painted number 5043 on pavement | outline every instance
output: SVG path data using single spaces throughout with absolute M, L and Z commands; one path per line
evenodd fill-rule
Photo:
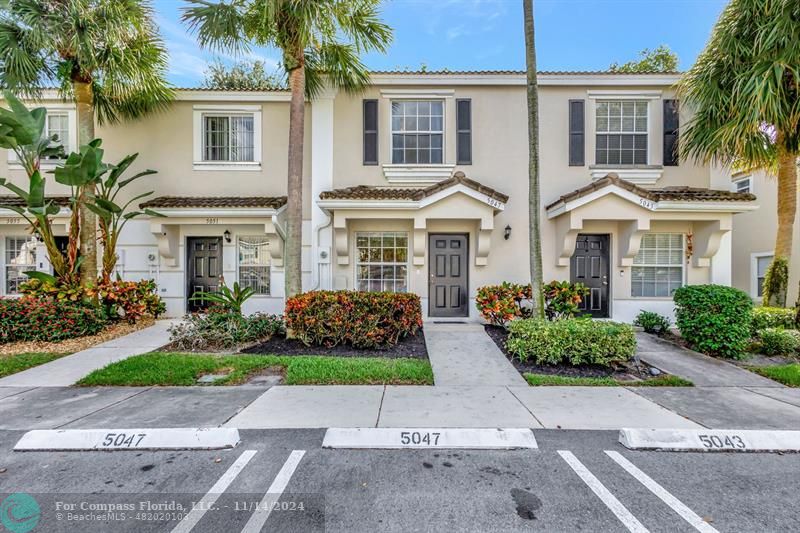
M 404 431 L 400 433 L 400 440 L 402 445 L 438 445 L 440 436 L 441 434 L 437 432 L 420 432 L 414 431 L 412 432 Z

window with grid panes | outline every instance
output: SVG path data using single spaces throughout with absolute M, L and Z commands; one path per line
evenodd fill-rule
M 265 237 L 253 236 L 241 236 L 238 240 L 238 277 L 239 283 L 242 288 L 248 287 L 254 290 L 256 294 L 270 295 L 270 266 L 269 241 Z
M 61 146 L 66 154 L 69 150 L 69 117 L 67 113 L 49 112 L 46 117 L 46 134 L 48 138 L 57 138 L 51 146 Z M 62 157 L 53 155 L 48 159 L 59 159 Z
M 408 288 L 408 234 L 403 232 L 357 232 L 356 237 L 356 289 L 361 291 L 406 292 Z
M 35 239 L 29 236 L 21 236 L 19 237 L 7 237 L 5 241 L 5 274 L 6 294 L 19 294 L 19 285 L 28 279 L 24 272 L 36 270 L 36 249 L 37 243 Z
M 631 287 L 633 297 L 671 297 L 676 289 L 683 286 L 685 257 L 683 234 L 652 233 L 643 235 L 639 252 L 633 260 Z
M 255 160 L 254 139 L 254 115 L 203 115 L 203 161 L 251 162 Z
M 431 101 L 392 101 L 392 164 L 442 164 L 443 158 L 444 102 L 439 100 Z
M 596 164 L 623 165 L 646 165 L 648 161 L 647 147 L 648 141 L 648 101 L 613 101 L 598 101 L 596 108 Z

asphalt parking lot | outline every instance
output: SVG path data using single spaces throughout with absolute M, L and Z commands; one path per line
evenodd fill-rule
M 22 431 L 0 431 L 0 496 L 24 492 L 35 498 L 41 513 L 35 531 L 444 531 L 800 531 L 797 503 L 800 492 L 800 455 L 631 452 L 618 445 L 616 432 L 536 430 L 539 450 L 489 451 L 408 450 L 322 450 L 323 430 L 242 430 L 242 442 L 235 449 L 222 451 L 11 452 Z M 657 486 L 654 492 L 622 466 L 613 452 L 618 453 Z

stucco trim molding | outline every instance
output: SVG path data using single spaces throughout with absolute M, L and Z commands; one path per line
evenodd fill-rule
M 590 173 L 593 180 L 598 180 L 604 178 L 610 173 L 615 173 L 622 179 L 636 185 L 655 185 L 662 176 L 664 171 L 663 166 L 648 166 L 625 168 L 614 167 L 612 168 L 606 166 L 602 167 L 596 167 L 590 166 Z
M 449 179 L 453 174 L 455 167 L 453 164 L 433 164 L 427 165 L 423 164 L 415 165 L 385 164 L 383 167 L 384 176 L 389 183 L 398 184 L 420 184 L 431 185 Z

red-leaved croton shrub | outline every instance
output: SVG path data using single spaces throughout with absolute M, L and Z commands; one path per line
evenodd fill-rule
M 89 294 L 97 297 L 99 302 L 104 308 L 107 316 L 112 320 L 124 320 L 132 324 L 145 316 L 151 316 L 155 318 L 164 313 L 166 309 L 164 302 L 157 294 L 157 286 L 153 280 L 128 281 L 118 279 L 105 283 L 100 283 L 97 287 L 89 289 Z
M 422 324 L 421 305 L 419 295 L 404 293 L 338 291 L 311 291 L 287 299 L 285 311 L 286 327 L 300 340 L 307 345 L 320 345 L 329 347 L 341 344 L 347 344 L 357 348 L 383 348 L 397 344 L 404 336 L 415 335 Z
M 63 300 L 20 298 L 0 299 L 0 344 L 19 341 L 37 341 L 54 342 L 99 333 L 106 325 L 105 315 L 99 307 Z
M 481 287 L 477 290 L 476 305 L 479 312 L 483 318 L 493 325 L 504 326 L 510 321 L 522 317 L 526 317 L 529 313 L 521 304 L 523 300 L 530 299 L 532 294 L 531 285 L 513 284 L 505 281 L 501 284 Z

